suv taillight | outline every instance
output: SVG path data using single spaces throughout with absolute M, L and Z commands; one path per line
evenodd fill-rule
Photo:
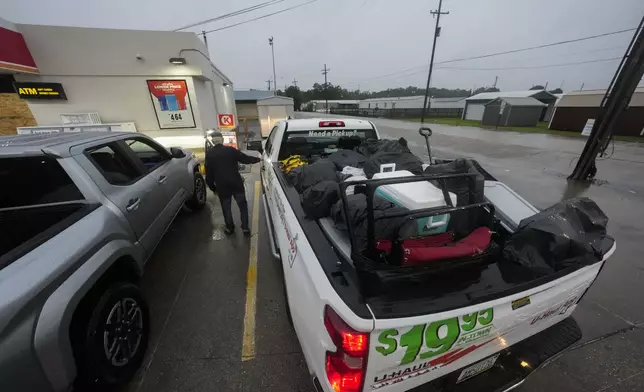
M 332 340 L 338 349 L 334 352 L 327 351 L 326 356 L 326 371 L 328 380 L 335 392 L 358 392 L 362 387 L 366 369 L 369 346 L 369 334 L 364 332 L 355 331 L 344 322 L 328 305 L 325 309 L 324 322 L 326 328 Z

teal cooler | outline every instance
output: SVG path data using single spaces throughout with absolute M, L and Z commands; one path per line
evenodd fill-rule
M 406 208 L 410 210 L 417 210 L 437 207 L 446 206 L 445 200 L 442 190 L 436 187 L 428 181 L 420 181 L 418 182 L 384 185 L 377 188 L 375 193 L 380 197 L 385 198 L 397 206 Z M 417 235 L 424 236 L 444 233 L 447 229 L 450 218 L 450 214 L 444 214 L 430 217 L 425 217 L 416 219 L 417 227 Z M 374 174 L 373 179 L 394 178 L 407 177 L 414 176 L 414 174 L 405 170 Z M 454 193 L 449 192 L 449 196 L 455 207 L 458 199 Z

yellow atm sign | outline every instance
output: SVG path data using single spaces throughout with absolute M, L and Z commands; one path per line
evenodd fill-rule
M 54 100 L 67 100 L 65 92 L 61 84 L 59 83 L 50 83 L 28 82 L 14 82 L 14 87 L 19 96 L 24 99 Z

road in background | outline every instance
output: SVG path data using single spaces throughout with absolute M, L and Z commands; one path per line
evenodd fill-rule
M 207 209 L 197 214 L 181 214 L 148 263 L 142 284 L 150 304 L 152 316 L 152 335 L 144 367 L 126 390 L 130 392 L 223 391 L 313 392 L 310 377 L 294 332 L 287 319 L 281 265 L 270 254 L 264 214 L 260 202 L 255 319 L 255 359 L 241 361 L 246 299 L 250 241 L 239 233 L 228 238 L 223 233 L 223 220 L 218 199 L 209 193 Z M 592 197 L 609 216 L 609 231 L 617 238 L 618 249 L 574 314 L 584 333 L 583 342 L 546 367 L 539 370 L 521 387 L 521 391 L 622 392 L 644 390 L 644 304 L 641 300 L 644 289 L 638 282 L 644 277 L 644 258 L 640 257 L 639 240 L 644 228 L 644 181 L 639 174 L 644 170 L 644 151 L 636 144 L 616 143 L 613 159 L 598 162 L 599 171 L 597 184 L 586 187 L 570 187 L 565 180 L 585 140 L 482 130 L 466 127 L 434 126 L 433 151 L 440 157 L 468 156 L 477 159 L 496 177 L 510 186 L 535 205 L 544 208 L 563 199 L 580 195 Z M 416 133 L 418 125 L 401 121 L 374 119 L 383 136 L 391 138 L 405 137 L 416 155 L 427 158 L 424 140 Z M 255 166 L 252 173 L 245 175 L 249 206 L 253 206 L 255 181 L 260 180 Z M 233 207 L 237 222 L 237 209 Z

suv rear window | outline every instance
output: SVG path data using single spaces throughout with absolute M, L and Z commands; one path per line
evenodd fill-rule
M 324 155 L 329 154 L 339 149 L 352 149 L 360 144 L 363 140 L 377 138 L 374 129 L 315 129 L 317 130 L 287 132 L 281 146 L 279 159 L 281 160 L 293 155 L 302 155 L 306 156 L 315 155 Z
M 50 203 L 83 200 L 83 196 L 71 179 L 55 159 L 45 156 L 12 158 L 0 158 L 0 182 L 2 189 L 0 193 L 0 209 L 4 208 L 19 207 Z

